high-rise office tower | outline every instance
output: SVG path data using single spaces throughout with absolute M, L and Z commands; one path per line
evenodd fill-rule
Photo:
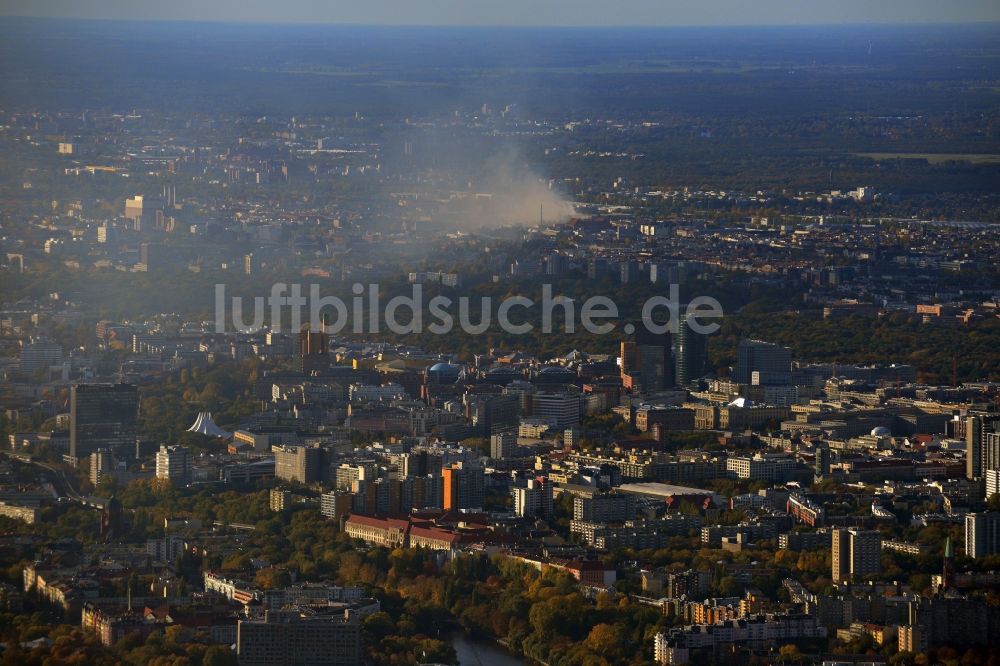
M 324 476 L 323 471 L 325 458 L 325 450 L 317 446 L 283 446 L 274 448 L 275 462 L 275 477 L 279 479 L 294 481 L 305 484 L 322 481 Z
M 994 494 L 1000 494 L 1000 469 L 991 469 L 985 471 L 984 475 L 985 487 L 984 499 L 989 500 Z
M 674 385 L 674 365 L 671 333 L 667 332 L 660 334 L 650 332 L 640 323 L 632 340 L 621 342 L 622 375 L 638 373 L 639 385 L 643 392 L 655 392 Z
M 737 347 L 737 359 L 734 375 L 734 381 L 743 384 L 774 385 L 785 385 L 791 382 L 791 352 L 787 347 L 758 340 L 745 339 L 740 341 Z
M 132 455 L 135 447 L 137 430 L 138 395 L 136 386 L 125 384 L 78 384 L 71 387 L 70 404 L 70 455 L 79 460 L 102 448 L 121 455 Z
M 358 514 L 372 516 L 400 515 L 400 481 L 396 479 L 381 478 L 371 480 L 359 479 L 352 483 L 351 493 L 353 497 L 352 504 L 352 511 Z
M 412 509 L 442 508 L 443 480 L 440 475 L 429 474 L 422 476 L 407 477 L 401 485 L 400 496 L 400 501 L 402 512 L 407 512 Z
M 835 583 L 857 581 L 868 575 L 877 574 L 880 570 L 881 538 L 879 532 L 851 528 L 832 530 L 832 578 Z
M 505 395 L 496 395 L 477 399 L 471 407 L 471 415 L 473 424 L 483 436 L 490 436 L 497 433 L 508 431 L 517 427 L 520 409 L 520 404 L 517 396 Z
M 294 357 L 294 366 L 296 371 L 310 375 L 314 370 L 322 370 L 328 368 L 330 364 L 329 355 L 329 335 L 324 331 L 312 331 L 307 329 L 300 332 L 296 341 Z
M 504 460 L 514 456 L 517 449 L 517 434 L 512 431 L 506 431 L 491 435 L 490 439 L 491 449 L 491 457 L 498 460 Z
M 997 430 L 993 432 L 986 432 L 982 442 L 981 459 L 982 473 L 984 477 L 990 471 L 1000 470 L 1000 421 L 996 421 L 993 425 Z
M 632 340 L 628 340 L 620 342 L 621 373 L 624 375 L 639 372 L 638 352 L 636 343 Z
M 399 472 L 401 477 L 424 476 L 431 474 L 439 475 L 442 468 L 442 456 L 439 454 L 433 454 L 425 450 L 416 450 L 408 453 L 401 454 L 399 461 Z
M 643 392 L 649 393 L 663 390 L 666 386 L 666 378 L 674 373 L 665 371 L 669 366 L 672 370 L 672 356 L 670 348 L 659 345 L 648 345 L 638 344 L 638 351 L 640 382 Z
M 446 510 L 454 510 L 482 508 L 484 497 L 484 473 L 483 468 L 460 462 L 452 465 L 442 470 L 443 500 L 442 506 Z
M 102 449 L 89 454 L 89 479 L 92 485 L 97 486 L 107 479 L 114 479 L 121 483 L 127 482 L 128 478 L 128 472 L 125 462 L 114 457 L 110 450 Z
M 966 475 L 968 479 L 973 480 L 984 478 L 986 470 L 1000 468 L 1000 435 L 1000 413 L 977 413 L 966 416 L 965 430 L 966 440 Z
M 90 454 L 89 466 L 89 479 L 92 485 L 97 486 L 107 477 L 113 475 L 114 465 L 114 458 L 110 451 L 103 449 L 94 452 Z
M 831 452 L 829 446 L 825 445 L 817 445 L 815 449 L 815 467 L 814 474 L 815 478 L 821 480 L 829 476 L 831 467 Z
M 847 530 L 832 530 L 831 554 L 832 568 L 832 579 L 836 584 L 850 579 L 850 573 L 849 569 L 850 555 L 849 556 L 850 544 L 849 535 Z
M 320 500 L 320 511 L 323 516 L 339 521 L 343 518 L 351 513 L 353 496 L 350 492 L 342 491 L 331 491 L 321 495 Z
M 548 422 L 555 428 L 564 429 L 577 426 L 580 422 L 581 398 L 579 394 L 566 392 L 550 393 L 536 393 L 532 398 L 532 405 L 533 415 Z
M 546 518 L 551 517 L 553 510 L 553 487 L 546 477 L 539 477 L 534 479 L 529 479 L 525 487 L 514 487 L 511 491 L 515 513 L 520 517 L 535 517 Z
M 992 555 L 1000 554 L 1000 512 L 981 512 L 968 514 L 965 518 L 965 541 L 966 555 L 971 558 L 976 559 Z
M 689 324 L 689 315 L 685 313 L 679 316 L 678 330 L 674 340 L 675 378 L 677 386 L 685 386 L 691 382 L 700 378 L 705 374 L 707 365 L 707 336 L 694 331 Z
M 505 386 L 503 390 L 503 395 L 514 397 L 518 402 L 519 414 L 526 415 L 531 413 L 533 396 L 538 392 L 538 387 L 529 382 L 515 379 Z
M 192 470 L 192 461 L 190 450 L 185 447 L 177 445 L 161 445 L 156 457 L 156 478 L 169 480 L 173 486 L 183 487 L 191 484 Z

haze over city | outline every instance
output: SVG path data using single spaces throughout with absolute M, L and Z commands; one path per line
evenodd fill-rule
M 5 664 L 177 664 L 211 666 L 856 664 L 893 666 L 995 664 L 1000 652 L 1000 351 L 1000 6 L 995 2 L 646 1 L 204 2 L 8 0 L 0 5 L 0 659 Z

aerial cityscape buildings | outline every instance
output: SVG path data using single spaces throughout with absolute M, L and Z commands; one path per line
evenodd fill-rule
M 1000 207 L 1000 35 L 996 24 L 589 28 L 398 27 L 52 20 L 0 16 L 0 434 L 0 657 L 4 664 L 372 665 L 377 664 L 804 664 L 844 665 L 992 664 L 1000 655 Z

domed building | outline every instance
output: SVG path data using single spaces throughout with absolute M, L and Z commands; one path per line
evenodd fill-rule
M 428 383 L 450 385 L 456 383 L 464 372 L 462 366 L 444 362 L 440 362 L 431 366 L 426 370 L 426 374 Z

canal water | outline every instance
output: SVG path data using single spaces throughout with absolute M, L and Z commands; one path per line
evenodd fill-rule
M 528 661 L 513 655 L 492 641 L 475 639 L 462 632 L 455 632 L 449 637 L 456 653 L 460 666 L 528 666 Z

